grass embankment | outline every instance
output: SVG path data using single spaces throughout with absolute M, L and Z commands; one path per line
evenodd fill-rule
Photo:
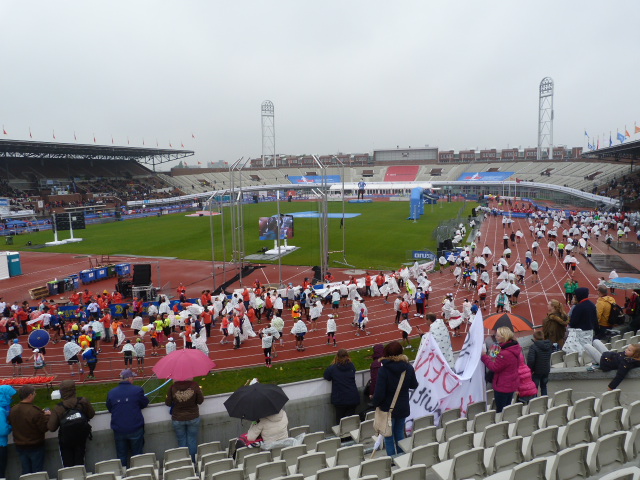
M 211 395 L 232 392 L 244 385 L 249 379 L 258 378 L 261 383 L 283 384 L 312 379 L 322 378 L 324 370 L 329 366 L 335 355 L 327 355 L 310 359 L 280 362 L 276 359 L 271 369 L 261 366 L 215 372 L 205 377 L 199 377 L 195 379 L 200 385 L 205 395 Z M 105 410 L 105 404 L 108 392 L 117 385 L 117 382 L 104 383 L 87 385 L 77 384 L 77 395 L 88 398 L 94 405 L 97 410 Z M 369 368 L 371 361 L 372 347 L 350 352 L 351 358 L 357 370 L 365 370 Z M 51 400 L 49 393 L 46 389 L 39 389 L 36 404 L 43 408 L 47 407 L 53 408 L 60 400 Z M 141 381 L 135 382 L 144 386 L 145 392 L 150 392 L 166 381 L 154 379 L 146 382 Z M 168 385 L 150 396 L 152 403 L 163 403 Z M 420 339 L 416 338 L 411 341 L 412 349 L 405 352 L 410 359 L 414 359 Z M 99 367 L 96 374 L 99 376 Z

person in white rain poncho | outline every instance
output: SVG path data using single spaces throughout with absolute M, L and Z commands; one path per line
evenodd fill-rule
M 174 337 L 169 337 L 166 346 L 165 344 L 166 353 L 167 355 L 171 353 L 177 349 L 177 346 L 173 338 Z
M 294 325 L 291 331 L 296 337 L 296 347 L 298 351 L 304 351 L 305 349 L 303 342 L 304 342 L 304 337 L 307 332 L 307 327 L 304 321 L 300 318 Z
M 450 328 L 454 330 L 453 336 L 456 337 L 460 336 L 459 330 L 463 321 L 462 314 L 456 309 L 452 309 L 450 315 L 448 322 Z
M 492 254 L 491 250 L 486 244 L 482 251 L 482 255 L 483 255 L 485 259 L 488 259 Z
M 339 289 L 340 294 L 342 303 L 342 306 L 347 306 L 348 297 L 349 293 L 348 283 L 345 281 L 340 284 Z
M 398 283 L 395 277 L 395 275 L 391 275 L 386 277 L 386 280 L 389 290 L 391 294 L 398 294 L 400 293 L 400 289 L 398 285 Z
M 8 349 L 6 359 L 6 363 L 12 363 L 13 367 L 13 376 L 22 375 L 22 365 L 23 361 L 22 356 L 23 352 L 23 348 L 18 339 L 16 338 Z
M 285 323 L 283 319 L 279 316 L 274 316 L 271 322 L 271 326 L 273 327 L 278 331 L 279 343 L 281 346 L 284 345 L 283 333 L 285 325 Z
M 511 305 L 516 305 L 518 300 L 518 296 L 520 292 L 520 288 L 512 281 L 510 281 L 506 288 L 504 290 L 509 299 L 510 306 Z
M 503 312 L 510 312 L 511 310 L 509 300 L 504 290 L 502 290 L 496 297 L 495 301 L 496 313 Z
M 460 266 L 456 266 L 453 272 L 453 274 L 455 279 L 454 284 L 454 286 L 458 286 L 460 283 L 462 272 L 462 270 Z
M 408 338 L 412 330 L 412 327 L 407 319 L 403 319 L 398 326 L 398 328 L 402 333 L 402 343 L 405 348 L 410 349 L 411 347 Z
M 425 318 L 431 323 L 429 332 L 438 344 L 443 354 L 445 359 L 452 369 L 454 365 L 454 359 L 450 335 L 449 330 L 443 320 L 444 319 L 438 319 L 434 313 L 428 313 Z
M 331 340 L 333 340 L 333 347 L 337 346 L 336 336 L 337 326 L 334 315 L 330 314 L 328 317 L 326 329 L 327 335 L 327 345 L 330 345 Z
M 139 374 L 144 372 L 144 364 L 146 353 L 146 348 L 141 338 L 138 338 L 134 346 L 133 346 L 136 358 L 137 365 Z
M 138 335 L 138 333 L 142 330 L 143 326 L 143 320 L 141 316 L 137 316 L 133 318 L 131 325 L 131 327 L 133 330 L 134 335 Z
M 266 367 L 271 368 L 272 364 L 272 347 L 275 340 L 272 334 L 272 329 L 262 329 L 259 335 L 261 339 L 261 344 L 263 351 L 265 359 L 265 363 Z
M 455 309 L 453 294 L 449 293 L 445 296 L 444 302 L 443 300 L 442 312 L 445 319 L 445 320 L 449 320 L 451 316 L 451 312 Z
M 206 339 L 206 335 L 202 329 L 202 334 L 193 334 L 192 339 L 193 347 L 198 350 L 199 350 L 208 356 L 209 354 L 209 349 L 207 345 Z
M 321 316 L 323 308 L 321 300 L 317 300 L 310 309 L 310 313 L 311 331 L 315 331 L 317 327 L 317 319 Z
M 71 375 L 76 375 L 76 372 L 74 372 L 74 365 L 80 374 L 84 372 L 80 368 L 78 355 L 83 349 L 74 341 L 69 341 L 65 343 L 63 348 L 63 352 L 65 359 L 69 365 L 70 369 Z
M 468 323 L 470 323 L 472 314 L 471 315 L 471 311 L 472 303 L 467 299 L 465 299 L 462 305 L 462 318 L 463 322 Z
M 250 336 L 252 338 L 257 336 L 257 335 L 253 329 L 253 328 L 249 319 L 248 316 L 244 315 L 242 321 L 242 333 L 240 337 L 241 341 L 242 342 L 246 341 Z
M 133 364 L 133 357 L 135 353 L 135 349 L 130 340 L 126 340 L 122 349 L 121 352 L 124 356 L 124 360 L 125 368 L 130 368 Z
M 158 314 L 167 314 L 167 315 L 171 313 L 170 303 L 167 297 L 165 296 L 161 296 L 159 308 L 158 306 Z
M 358 320 L 360 315 L 361 305 L 359 297 L 353 300 L 352 307 L 352 311 L 354 315 L 352 322 L 352 325 L 357 327 L 358 325 Z
M 615 270 L 614 268 L 609 274 L 608 278 L 610 282 L 618 278 L 619 276 Z M 615 294 L 615 288 L 611 287 L 610 290 L 611 295 Z
M 152 303 L 150 303 L 148 307 L 147 314 L 150 318 L 152 316 L 157 316 L 159 312 L 158 311 L 158 307 L 154 306 L 156 305 Z

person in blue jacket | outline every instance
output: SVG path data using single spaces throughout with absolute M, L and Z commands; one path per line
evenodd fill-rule
M 143 453 L 144 441 L 144 418 L 141 411 L 149 404 L 149 399 L 145 396 L 142 387 L 133 384 L 135 374 L 130 368 L 120 372 L 121 382 L 108 393 L 106 405 L 108 410 L 111 414 L 111 428 L 114 434 L 116 453 L 123 466 L 128 467 L 129 453 L 133 456 Z
M 8 422 L 8 418 L 12 401 L 12 397 L 16 394 L 16 390 L 11 385 L 0 385 L 0 478 L 5 478 L 6 476 L 8 441 L 8 435 L 12 432 L 12 427 Z
M 356 409 L 360 402 L 360 398 L 355 379 L 356 369 L 350 358 L 348 351 L 345 349 L 339 349 L 332 363 L 324 372 L 324 379 L 332 382 L 331 402 L 334 406 L 336 411 L 336 424 L 339 424 L 342 418 L 354 415 Z
M 381 360 L 382 366 L 379 371 L 373 401 L 373 406 L 378 407 L 385 412 L 389 411 L 402 374 L 405 371 L 405 377 L 392 413 L 392 435 L 384 438 L 387 455 L 394 456 L 404 452 L 397 443 L 405 437 L 405 420 L 410 415 L 409 390 L 417 389 L 418 383 L 415 372 L 406 355 L 404 355 L 402 345 L 397 341 L 392 341 L 384 347 L 384 356 Z

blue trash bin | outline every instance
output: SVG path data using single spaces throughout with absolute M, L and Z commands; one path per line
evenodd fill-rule
M 95 278 L 96 280 L 100 280 L 104 279 L 108 277 L 108 268 L 106 267 L 102 267 L 95 270 Z
M 47 282 L 47 286 L 49 293 L 50 296 L 54 296 L 58 294 L 58 281 L 49 281 L 51 282 Z
M 78 273 L 81 281 L 83 285 L 91 283 L 95 281 L 96 281 L 95 269 L 90 269 L 88 270 L 84 270 Z
M 75 290 L 79 289 L 80 287 L 80 283 L 79 276 L 76 274 L 71 274 L 68 278 L 71 280 L 72 284 L 72 289 Z
M 116 270 L 116 274 L 120 277 L 130 275 L 131 271 L 131 264 L 127 264 L 123 263 L 122 264 L 118 264 L 115 266 Z

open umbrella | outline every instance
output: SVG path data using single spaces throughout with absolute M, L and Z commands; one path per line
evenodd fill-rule
M 43 348 L 49 343 L 50 337 L 47 331 L 42 329 L 38 329 L 33 331 L 29 334 L 28 340 L 28 344 L 33 348 Z
M 153 371 L 158 378 L 171 379 L 175 381 L 187 380 L 199 376 L 207 375 L 216 366 L 214 361 L 212 360 L 200 350 L 192 349 L 184 349 L 180 350 L 176 350 L 164 357 L 153 367 Z
M 515 332 L 528 331 L 533 331 L 533 325 L 531 321 L 519 315 L 503 312 L 505 313 L 498 313 L 492 314 L 484 318 L 484 327 L 490 330 L 494 330 L 500 327 L 507 326 Z
M 271 384 L 254 383 L 253 385 L 243 386 L 231 395 L 224 403 L 228 412 L 231 417 L 256 421 L 262 418 L 278 413 L 289 399 L 281 387 Z
M 636 278 L 628 277 L 620 277 L 604 282 L 604 284 L 609 288 L 624 289 L 631 290 L 640 289 L 640 279 Z

